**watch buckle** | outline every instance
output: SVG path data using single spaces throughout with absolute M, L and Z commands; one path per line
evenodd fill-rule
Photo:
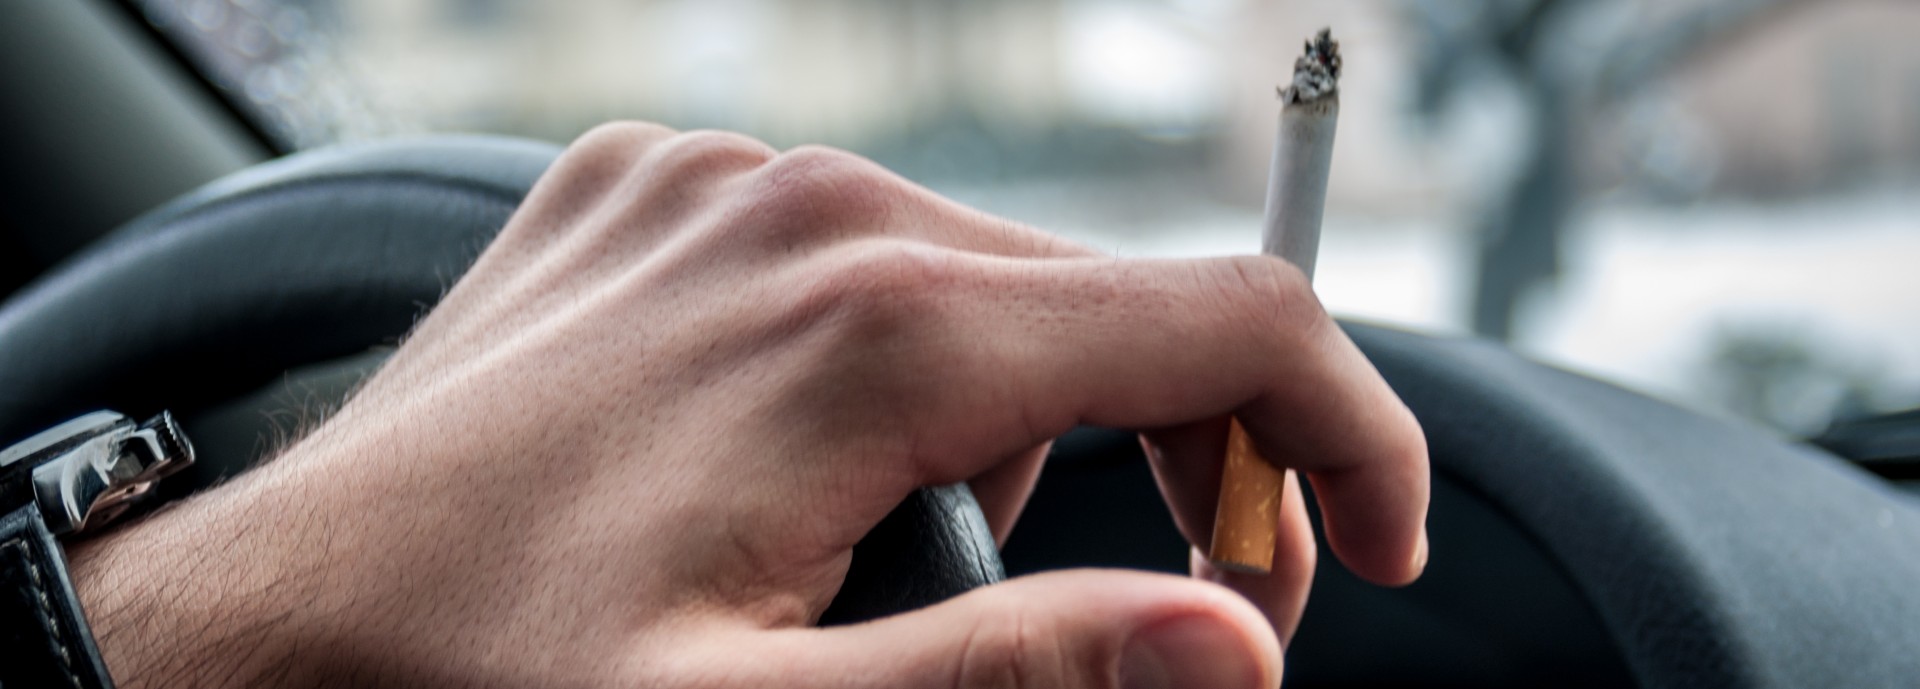
M 114 412 L 97 412 L 89 417 L 110 413 L 118 419 L 101 418 L 63 443 L 59 454 L 34 467 L 32 473 L 36 500 L 48 527 L 55 535 L 79 534 L 107 525 L 148 494 L 159 480 L 192 464 L 195 452 L 175 420 L 166 412 L 138 424 Z

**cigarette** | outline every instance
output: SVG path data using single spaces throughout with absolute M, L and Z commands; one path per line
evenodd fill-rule
M 1263 252 L 1291 262 L 1311 280 L 1314 272 L 1339 106 L 1338 79 L 1342 66 L 1338 42 L 1332 40 L 1327 28 L 1306 42 L 1304 54 L 1296 60 L 1291 84 L 1277 90 L 1282 103 L 1272 156 L 1266 201 Z M 1286 472 L 1262 457 L 1238 419 L 1232 419 L 1209 557 L 1220 570 L 1267 575 L 1271 570 Z

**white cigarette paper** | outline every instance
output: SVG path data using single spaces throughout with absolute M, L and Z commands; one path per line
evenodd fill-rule
M 1306 44 L 1304 55 L 1296 60 L 1292 83 L 1278 91 L 1282 101 L 1269 176 L 1262 251 L 1293 263 L 1311 280 L 1314 272 L 1339 104 L 1337 82 L 1341 67 L 1337 43 L 1325 28 Z M 1277 538 L 1278 518 L 1288 473 L 1261 457 L 1244 428 L 1236 418 L 1230 426 L 1218 506 L 1208 558 L 1219 569 L 1246 574 L 1270 573 Z
M 1314 271 L 1339 108 L 1338 78 L 1342 67 L 1337 42 L 1330 39 L 1330 31 L 1324 28 L 1306 44 L 1305 54 L 1296 60 L 1292 83 L 1278 91 L 1282 102 L 1276 140 L 1273 148 L 1265 210 L 1263 251 L 1293 263 L 1311 279 Z

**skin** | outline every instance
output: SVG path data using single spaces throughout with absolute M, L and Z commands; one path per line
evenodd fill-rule
M 1389 586 L 1411 582 L 1424 566 L 1428 468 L 1417 422 L 1324 312 L 1298 271 L 1278 259 L 1120 260 L 945 200 L 850 154 L 816 147 L 782 153 L 738 135 L 616 123 L 585 134 L 552 167 L 495 242 L 382 369 L 336 415 L 263 469 L 72 550 L 73 572 L 109 666 L 123 687 L 926 687 L 1276 687 L 1282 641 L 1298 623 L 1316 556 L 1297 481 L 1289 484 L 1273 576 L 1224 575 L 1196 557 L 1193 578 L 1118 571 L 1069 571 L 1021 578 L 909 614 L 840 629 L 810 626 L 839 588 L 854 544 L 915 486 L 970 480 L 1001 539 L 1017 519 L 1050 440 L 1080 423 L 1139 429 L 1178 526 L 1205 551 L 1230 413 L 1239 416 L 1266 456 L 1313 481 L 1334 553 L 1360 576 Z

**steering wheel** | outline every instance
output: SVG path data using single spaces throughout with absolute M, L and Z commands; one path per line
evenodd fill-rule
M 1349 332 L 1413 409 L 1427 431 L 1435 468 L 1434 557 L 1423 583 L 1390 593 L 1343 584 L 1338 567 L 1327 561 L 1291 661 L 1310 683 L 1386 685 L 1728 687 L 1913 686 L 1920 673 L 1920 510 L 1912 498 L 1816 450 L 1523 360 L 1497 345 L 1349 324 Z M 0 311 L 0 442 L 83 412 L 108 407 L 139 416 L 171 408 L 197 443 L 201 462 L 162 491 L 182 495 L 243 471 L 272 450 L 265 442 L 310 421 L 383 361 L 387 350 L 472 262 L 559 151 L 552 145 L 492 137 L 438 137 L 327 149 L 290 156 L 220 180 L 138 219 L 14 296 Z M 920 490 L 856 547 L 851 571 L 822 623 L 852 622 L 923 606 L 1002 578 L 1002 565 L 978 506 L 959 485 Z M 1090 467 L 1139 465 L 1123 435 L 1089 429 L 1059 444 L 1047 472 L 1055 478 Z M 1580 652 L 1557 655 L 1537 640 L 1556 635 L 1579 638 Z M 1436 643 L 1453 655 L 1408 663 Z M 1049 493 L 1044 478 L 1033 512 L 1044 515 Z

